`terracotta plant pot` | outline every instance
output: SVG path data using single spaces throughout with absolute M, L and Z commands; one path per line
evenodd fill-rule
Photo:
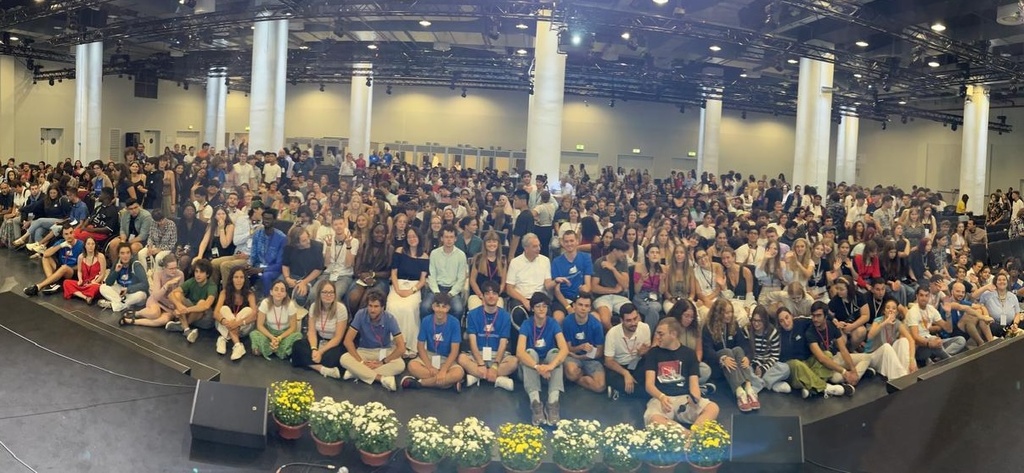
M 539 465 L 536 466 L 531 469 L 525 470 L 520 470 L 512 468 L 509 467 L 503 464 L 504 470 L 505 468 L 506 473 L 532 473 L 536 471 L 539 467 Z
M 406 457 L 411 469 L 416 473 L 434 473 L 438 467 L 438 463 L 427 463 L 414 459 L 409 453 L 406 449 Z
M 588 472 L 592 469 L 590 468 L 575 470 L 577 469 L 571 469 L 564 467 L 561 465 L 556 464 L 560 472 L 565 473 L 584 473 Z
M 383 466 L 387 464 L 393 451 L 388 451 L 383 453 L 377 454 L 367 452 L 360 449 L 359 450 L 361 461 L 368 466 L 377 467 Z
M 312 436 L 317 450 L 321 455 L 331 457 L 340 455 L 344 445 L 344 441 L 332 442 L 325 442 L 321 440 L 314 434 Z
M 618 469 L 611 467 L 607 467 L 610 473 L 635 473 L 639 471 L 642 465 L 643 464 L 638 462 L 633 468 L 625 469 Z
M 491 462 L 489 462 L 481 466 L 470 467 L 468 466 L 457 466 L 457 473 L 484 473 Z
M 650 463 L 646 463 L 648 471 L 652 473 L 670 473 L 675 472 L 677 467 L 678 463 L 674 463 L 669 465 L 655 465 Z
M 305 422 L 297 426 L 291 426 L 284 424 L 277 419 L 276 416 L 272 416 L 275 423 L 277 424 L 279 436 L 283 439 L 288 440 L 296 440 L 302 437 L 303 431 L 309 422 Z
M 691 463 L 689 463 L 690 468 L 692 472 L 697 473 L 715 473 L 720 469 L 721 463 L 709 466 L 702 466 Z

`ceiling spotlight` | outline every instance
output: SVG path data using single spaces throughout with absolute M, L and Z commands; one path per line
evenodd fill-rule
M 968 89 L 967 86 L 962 84 L 959 88 L 958 93 L 959 91 L 959 96 L 962 98 L 966 97 L 968 93 Z
M 529 27 L 527 24 L 521 21 L 515 25 L 515 28 L 522 30 L 528 29 Z
M 747 78 L 748 76 L 749 75 L 745 72 L 741 72 L 739 75 L 740 78 Z
M 322 83 L 320 83 L 319 87 L 319 91 L 322 92 L 326 91 L 325 90 L 325 85 Z
M 953 131 L 957 131 L 958 127 L 958 124 L 954 122 L 954 123 L 951 124 L 951 130 Z
M 667 4 L 669 0 L 653 0 L 653 4 L 654 3 L 658 5 L 663 5 Z
M 420 21 L 419 20 L 419 24 L 424 27 L 428 27 L 432 25 L 433 24 L 429 21 L 425 19 Z
M 609 103 L 609 106 L 612 108 L 616 107 L 615 106 L 615 99 L 611 99 Z
M 787 63 L 792 64 L 796 64 L 799 62 L 798 60 L 794 58 L 791 58 L 787 60 Z
M 742 111 L 741 114 L 741 118 L 745 120 L 746 118 L 747 120 L 747 113 L 746 111 Z
M 858 101 L 859 102 L 854 102 L 854 106 L 858 106 L 862 105 L 862 103 Z
M 531 80 L 530 86 L 529 84 L 529 89 L 528 91 L 529 95 L 533 95 L 534 93 L 534 84 Z
M 721 51 L 722 48 L 720 46 L 716 45 L 713 45 L 708 48 L 713 52 L 717 52 Z
M 189 90 L 189 84 L 186 80 L 184 83 L 183 81 L 183 89 L 185 90 Z
M 386 88 L 386 93 L 387 95 L 391 95 L 392 93 L 392 87 L 391 85 L 387 85 Z
M 931 30 L 932 30 L 936 32 L 942 32 L 946 30 L 946 26 L 942 23 L 936 22 L 930 26 Z
M 940 67 L 941 64 L 937 61 L 938 60 L 933 59 L 926 64 L 930 67 L 935 68 Z
M 906 105 L 907 103 L 907 101 L 902 99 L 897 102 L 900 105 Z
M 374 43 L 372 43 L 368 45 L 367 48 L 371 50 L 376 50 L 378 49 L 378 45 Z
M 882 121 L 881 128 L 883 131 L 887 129 L 887 122 Z
M 581 44 L 582 40 L 582 35 L 579 33 L 572 33 L 571 38 L 571 42 L 573 46 L 578 46 Z
M 620 35 L 623 40 L 627 40 L 628 41 L 631 37 L 631 36 L 630 32 L 626 31 L 627 32 L 624 32 Z
M 372 77 L 369 77 L 369 75 L 366 79 L 365 84 L 367 87 L 371 87 L 372 85 Z
M 466 98 L 467 96 L 467 88 L 465 87 L 462 88 L 461 96 L 462 98 Z
M 308 50 L 309 48 L 309 46 L 304 44 L 302 45 L 300 45 L 298 49 L 303 50 Z
M 865 41 L 862 40 L 855 42 L 855 45 L 862 48 L 868 47 L 869 45 L 870 44 Z
M 679 108 L 679 112 L 682 114 L 686 113 L 685 112 L 685 106 L 684 104 L 680 104 Z
M 50 86 L 54 86 L 55 84 L 55 82 L 53 78 L 50 78 L 48 82 Z
M 524 55 L 528 54 L 528 51 L 525 49 L 521 48 L 516 51 L 516 53 L 519 55 Z
M 853 73 L 853 77 L 859 79 L 863 77 L 863 75 L 859 73 L 855 73 L 854 75 Z
M 9 40 L 10 39 L 12 41 L 18 41 L 21 39 L 17 36 L 10 36 Z

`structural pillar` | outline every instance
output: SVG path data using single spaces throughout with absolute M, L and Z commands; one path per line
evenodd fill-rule
M 526 167 L 535 175 L 547 175 L 550 183 L 558 179 L 560 169 L 562 125 L 564 98 L 565 64 L 566 56 L 558 53 L 558 30 L 549 20 L 552 13 L 548 10 L 541 10 L 538 15 L 535 49 L 535 64 L 533 80 L 533 94 L 529 98 L 526 157 Z
M 252 74 L 250 96 L 250 119 L 249 150 L 254 151 L 276 152 L 284 147 L 284 128 L 288 34 L 288 20 L 275 20 L 259 21 L 258 17 L 253 32 Z M 259 16 L 268 16 L 272 13 L 260 13 Z
M 706 172 L 715 175 L 719 175 L 720 137 L 722 110 L 722 101 L 718 99 L 706 99 L 705 106 L 701 109 L 700 116 L 698 150 L 698 173 Z
M 799 64 L 799 75 L 794 162 L 792 183 L 813 186 L 820 192 L 824 192 L 827 188 L 830 147 L 832 92 L 834 66 L 830 63 L 801 57 Z
M 101 118 L 102 96 L 103 54 L 103 42 L 95 42 L 75 46 L 76 66 L 76 86 L 74 158 L 86 162 L 103 158 L 101 141 L 102 137 Z
M 6 124 L 0 127 L 0 156 L 4 160 L 15 156 L 15 142 L 16 138 L 15 127 L 15 119 L 14 115 L 16 94 L 15 75 L 16 62 L 14 56 L 0 56 L 0 123 Z
M 968 92 L 964 104 L 964 115 L 960 179 L 960 194 L 967 194 L 970 198 L 966 209 L 976 215 L 983 215 L 985 208 L 987 187 L 988 143 L 988 127 L 990 108 L 989 91 L 984 85 L 976 84 L 968 87 Z M 956 202 L 960 199 L 960 195 L 955 195 Z
M 842 116 L 842 122 L 838 128 L 836 152 L 836 159 L 835 182 L 844 182 L 848 184 L 853 184 L 856 178 L 857 151 L 858 147 L 859 127 L 859 117 L 852 115 Z
M 368 159 L 370 151 L 370 138 L 373 88 L 372 77 L 372 64 L 366 63 L 354 64 L 350 93 L 350 116 L 349 139 L 349 151 L 355 156 L 362 152 Z
M 226 107 L 227 85 L 226 81 L 227 75 L 225 67 L 211 67 L 207 77 L 206 102 L 203 141 L 211 144 L 212 148 L 216 150 L 226 150 Z

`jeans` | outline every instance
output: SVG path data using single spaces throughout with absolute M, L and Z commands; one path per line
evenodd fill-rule
M 626 392 L 625 387 L 625 377 L 615 371 L 610 369 L 606 369 L 606 385 L 619 392 L 620 397 L 648 398 L 648 395 L 645 388 L 645 373 L 643 360 L 639 361 L 635 369 L 631 370 L 625 367 L 635 381 L 634 385 L 634 389 L 631 394 Z
M 524 384 L 524 388 L 527 393 L 540 392 L 542 379 L 538 372 L 535 369 L 527 367 L 523 364 L 519 364 L 520 374 Z M 549 391 L 555 391 L 564 392 L 563 375 L 563 367 L 560 365 L 552 370 L 548 384 Z M 558 357 L 558 348 L 550 350 L 544 359 L 544 363 L 551 363 Z M 527 349 L 527 353 L 534 361 L 539 363 L 540 359 L 538 354 L 533 348 Z
M 425 286 L 422 290 L 420 308 L 420 312 L 421 318 L 433 314 L 432 304 L 434 300 L 435 294 L 430 290 L 429 286 Z M 461 321 L 465 311 L 465 303 L 463 298 L 463 294 L 453 294 L 449 292 L 451 296 L 451 302 L 449 311 L 449 315 L 455 317 Z M 439 286 L 440 291 L 451 291 L 451 287 Z
M 791 372 L 790 366 L 783 362 L 777 362 L 765 371 L 762 377 L 752 380 L 752 386 L 756 393 L 764 389 L 770 389 L 776 384 L 789 379 Z
M 31 237 L 33 242 L 38 242 L 42 240 L 48 230 L 55 224 L 62 219 L 50 218 L 35 218 L 31 223 L 27 233 Z
M 637 294 L 633 299 L 633 303 L 637 308 L 643 318 L 643 321 L 651 327 L 656 327 L 660 320 L 662 304 L 659 300 L 650 300 L 650 292 L 642 291 Z
M 722 368 L 723 374 L 733 391 L 743 386 L 747 382 L 753 382 L 757 377 L 749 366 L 748 368 L 742 368 L 741 360 L 746 356 L 742 348 L 738 347 L 732 348 L 725 348 L 716 352 L 716 359 L 720 359 L 723 357 L 733 358 L 737 366 L 735 370 L 730 371 Z
M 304 308 L 308 308 L 309 306 L 316 298 L 313 293 L 319 281 L 318 277 L 308 284 L 307 289 L 308 289 L 305 295 L 298 295 L 296 289 L 299 286 L 292 288 L 290 296 L 295 303 L 297 305 Z M 292 275 L 292 279 L 300 280 L 306 277 L 306 275 L 299 276 L 297 275 Z M 284 281 L 283 274 L 276 280 Z

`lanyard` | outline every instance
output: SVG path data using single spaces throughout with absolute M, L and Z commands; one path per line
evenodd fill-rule
M 493 325 L 496 321 L 498 313 L 496 311 L 493 315 L 492 319 L 488 322 L 487 315 L 488 315 L 485 310 L 483 313 L 484 325 L 485 336 L 489 338 L 493 330 Z
M 432 340 L 433 348 L 433 353 L 438 353 L 439 341 L 438 336 L 443 334 L 444 327 L 442 325 L 442 331 L 440 332 L 437 331 L 437 327 L 436 320 L 432 320 L 432 331 L 434 336 Z
M 283 317 L 283 307 L 278 307 L 271 304 L 272 308 L 272 313 L 274 316 L 275 327 L 282 327 Z
M 534 322 L 533 331 L 533 336 L 534 334 L 533 341 L 535 346 L 537 341 L 537 339 L 538 341 L 543 334 L 546 326 L 542 326 L 538 327 Z M 538 333 L 538 329 L 539 327 L 540 331 Z
M 623 337 L 624 344 L 626 345 L 627 351 L 630 355 L 635 355 L 636 353 L 638 342 L 634 333 L 633 339 L 633 343 L 629 343 L 631 342 L 624 336 Z
M 815 329 L 819 336 L 823 341 L 824 346 L 826 351 L 831 352 L 830 348 L 831 344 L 828 327 L 826 326 L 824 333 L 824 335 L 816 326 Z
M 495 275 L 497 274 L 497 259 L 493 263 L 488 260 L 487 263 L 487 280 L 493 280 Z
M 337 240 L 335 240 L 332 249 L 332 263 L 338 264 L 340 256 L 344 250 L 344 241 L 339 244 Z
M 373 325 L 373 323 L 371 320 L 371 330 L 375 338 L 378 342 L 378 347 L 382 348 L 386 346 L 385 345 L 383 339 L 386 334 L 386 330 L 383 326 L 383 320 L 380 326 L 382 330 L 378 333 L 377 325 Z

